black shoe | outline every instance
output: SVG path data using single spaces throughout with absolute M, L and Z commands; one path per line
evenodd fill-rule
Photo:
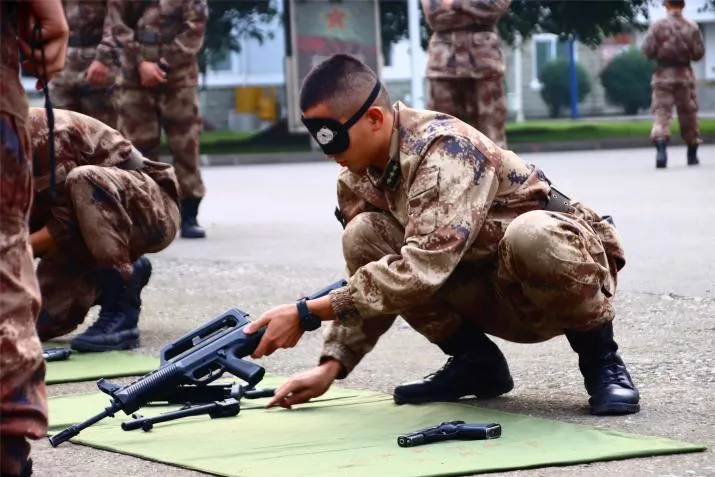
M 613 329 L 610 323 L 591 331 L 585 332 L 566 331 L 566 336 L 571 346 L 579 355 L 579 368 L 584 378 L 585 387 L 590 397 L 589 401 L 590 413 L 594 415 L 613 415 L 632 414 L 640 411 L 639 394 L 623 361 L 617 353 L 618 346 L 613 339 Z
M 474 330 L 468 338 L 464 339 L 467 334 L 462 330 L 456 334 L 464 341 L 459 348 L 467 348 L 467 341 L 471 342 L 468 350 L 457 353 L 449 353 L 447 350 L 453 347 L 443 345 L 439 346 L 449 354 L 454 354 L 441 369 L 427 376 L 423 380 L 406 383 L 395 387 L 393 397 L 396 404 L 414 404 L 439 401 L 444 402 L 454 401 L 467 396 L 474 396 L 480 399 L 490 399 L 511 391 L 514 385 L 506 360 L 497 346 L 484 333 Z
M 657 151 L 656 156 L 656 168 L 667 168 L 667 146 L 666 141 L 662 140 L 658 140 L 654 143 Z
M 181 238 L 205 238 L 206 234 L 204 229 L 197 222 L 198 209 L 202 198 L 188 198 L 181 200 Z
M 687 165 L 690 166 L 698 165 L 700 164 L 699 159 L 697 156 L 698 144 L 694 144 L 696 145 L 689 145 L 687 151 Z
M 70 344 L 71 348 L 77 351 L 94 352 L 131 349 L 139 347 L 139 330 L 137 326 L 141 307 L 140 293 L 144 286 L 148 283 L 152 270 L 151 262 L 145 257 L 140 257 L 133 265 L 133 274 L 126 284 L 116 269 L 101 269 L 98 274 L 102 290 L 100 302 L 101 307 L 98 319 L 83 333 L 75 337 Z

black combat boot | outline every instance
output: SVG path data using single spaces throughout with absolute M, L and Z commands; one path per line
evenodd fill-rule
M 482 332 L 469 323 L 465 323 L 446 341 L 438 345 L 444 352 L 451 356 L 442 368 L 419 381 L 410 382 L 397 386 L 394 390 L 394 403 L 399 404 L 414 404 L 438 401 L 455 401 L 466 396 L 473 396 L 483 399 L 493 398 L 506 393 L 513 389 L 513 381 L 505 358 L 497 346 Z
M 197 222 L 198 209 L 202 198 L 187 198 L 181 200 L 181 238 L 205 238 L 205 231 Z
M 579 355 L 579 368 L 583 376 L 586 389 L 589 395 L 590 413 L 594 415 L 615 415 L 636 413 L 640 411 L 639 394 L 626 368 L 625 364 L 617 352 L 618 346 L 613 338 L 613 326 L 609 323 L 593 330 L 585 332 L 566 331 L 566 336 L 571 346 Z
M 698 148 L 698 144 L 694 144 L 696 145 L 689 145 L 687 149 L 687 165 L 691 166 L 700 164 L 699 159 L 697 155 Z
M 133 273 L 128 282 L 124 281 L 117 269 L 102 269 L 98 273 L 101 290 L 99 303 L 101 307 L 98 319 L 83 333 L 75 337 L 70 344 L 71 348 L 78 351 L 95 352 L 129 349 L 139 347 L 139 330 L 137 326 L 141 307 L 141 291 L 148 282 L 152 271 L 151 263 L 146 257 L 142 257 L 133 263 Z
M 656 168 L 667 168 L 667 144 L 665 140 L 657 140 L 654 143 L 657 151 L 656 156 Z

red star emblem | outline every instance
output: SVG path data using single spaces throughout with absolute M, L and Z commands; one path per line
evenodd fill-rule
M 332 8 L 325 16 L 327 20 L 327 28 L 330 29 L 334 28 L 338 29 L 342 29 L 345 27 L 344 23 L 346 14 L 343 10 L 336 8 Z

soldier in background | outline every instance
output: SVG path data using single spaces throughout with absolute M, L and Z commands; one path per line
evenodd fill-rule
M 112 45 L 111 32 L 105 25 L 106 10 L 107 2 L 99 0 L 64 0 L 63 4 L 70 31 L 68 54 L 65 68 L 53 80 L 49 85 L 50 97 L 53 107 L 75 111 L 94 117 L 113 128 L 117 128 L 117 118 L 114 89 L 118 67 L 118 58 Z
M 697 116 L 698 104 L 695 83 L 691 62 L 700 60 L 704 55 L 703 37 L 698 25 L 683 16 L 684 0 L 665 0 L 663 4 L 667 11 L 667 16 L 653 23 L 647 31 L 641 48 L 646 57 L 658 61 L 652 77 L 652 110 L 654 121 L 650 136 L 657 150 L 656 159 L 656 168 L 667 168 L 667 145 L 670 139 L 670 127 L 673 105 L 677 110 L 682 138 L 687 145 L 687 165 L 698 165 L 697 149 L 701 141 Z
M 206 193 L 199 167 L 199 140 L 202 124 L 199 114 L 197 55 L 202 46 L 208 14 L 207 0 L 171 0 L 138 2 L 125 0 L 109 0 L 108 17 L 115 45 L 122 50 L 120 57 L 121 68 L 120 83 L 121 87 L 118 129 L 149 159 L 158 161 L 162 127 L 168 141 L 181 191 L 181 236 L 185 238 L 204 238 L 206 231 L 197 223 L 199 204 Z
M 40 303 L 40 296 L 30 248 L 28 223 L 33 188 L 30 135 L 26 125 L 28 117 L 28 102 L 20 78 L 19 50 L 28 58 L 23 65 L 25 72 L 39 78 L 36 86 L 37 90 L 64 67 L 69 29 L 59 0 L 30 1 L 0 2 L 0 141 L 0 417 L 0 474 L 4 477 L 32 475 L 31 447 L 27 439 L 40 439 L 46 435 L 48 423 L 47 406 L 47 393 L 44 381 L 45 369 L 41 344 L 35 329 Z M 30 43 L 40 43 L 39 48 L 31 48 Z
M 501 147 L 506 147 L 506 132 L 507 110 L 504 79 L 505 66 L 499 37 L 496 28 L 498 21 L 508 10 L 512 0 L 422 0 L 423 10 L 428 24 L 433 31 L 429 42 L 426 75 L 429 81 L 429 92 L 428 109 L 449 114 L 465 120 Z

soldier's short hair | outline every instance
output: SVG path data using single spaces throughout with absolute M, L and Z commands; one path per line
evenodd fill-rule
M 664 0 L 664 5 L 680 8 L 684 8 L 685 6 L 685 0 Z
M 379 79 L 376 73 L 367 65 L 352 55 L 346 54 L 335 54 L 317 65 L 306 75 L 300 90 L 299 107 L 303 112 L 322 103 L 326 102 L 334 116 L 349 116 L 359 109 L 368 97 Z M 379 93 L 372 105 L 387 107 L 391 104 L 389 95 L 383 84 Z

